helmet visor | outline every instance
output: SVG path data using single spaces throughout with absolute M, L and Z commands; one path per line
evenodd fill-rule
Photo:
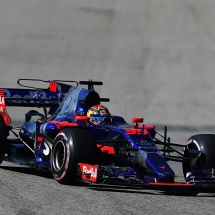
M 110 114 L 108 110 L 106 109 L 100 109 L 100 116 L 109 116 Z

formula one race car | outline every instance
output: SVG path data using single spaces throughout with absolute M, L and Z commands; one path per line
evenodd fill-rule
M 190 138 L 186 145 L 171 143 L 167 135 L 167 128 L 165 127 L 164 135 L 158 134 L 153 126 L 143 124 L 143 118 L 132 118 L 132 123 L 128 124 L 123 117 L 110 114 L 107 108 L 100 103 L 103 102 L 109 102 L 109 98 L 101 98 L 98 93 L 94 90 L 94 85 L 102 85 L 102 82 L 94 81 L 66 81 L 59 80 L 51 81 L 45 81 L 38 79 L 19 79 L 18 84 L 23 87 L 27 87 L 27 89 L 21 88 L 14 89 L 8 88 L 0 89 L 0 162 L 5 161 L 28 166 L 44 171 L 51 171 L 55 179 L 62 184 L 70 184 L 80 181 L 92 184 L 110 184 L 130 186 L 139 186 L 144 188 L 157 189 L 162 189 L 168 187 L 183 187 L 200 190 L 204 188 L 214 188 L 215 182 L 214 170 L 215 164 L 214 153 L 212 149 L 215 141 L 215 135 L 196 135 Z M 12 127 L 10 118 L 6 110 L 6 106 L 13 106 L 43 108 L 43 114 L 35 110 L 30 110 L 25 115 L 25 122 L 19 127 Z M 166 161 L 170 161 L 182 162 L 183 172 L 185 177 L 186 183 L 178 183 L 174 181 L 175 175 L 173 171 Z M 48 89 L 43 89 L 25 86 L 20 82 L 27 81 L 44 82 L 49 84 Z M 88 85 L 87 89 L 79 87 L 81 85 Z M 9 138 L 12 134 L 16 138 Z M 66 84 L 66 82 L 71 82 L 72 85 Z M 161 141 L 156 137 L 160 135 Z

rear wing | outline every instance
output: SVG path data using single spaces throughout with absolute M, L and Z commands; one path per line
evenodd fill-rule
M 49 113 L 49 114 L 53 114 L 54 112 L 59 106 L 65 96 L 71 88 L 72 87 L 77 87 L 80 85 L 78 84 L 88 85 L 88 90 L 93 90 L 93 86 L 96 85 L 102 85 L 103 83 L 101 82 L 89 80 L 90 81 L 81 81 L 78 83 L 77 81 L 57 80 L 49 80 L 47 81 L 39 79 L 18 79 L 17 83 L 22 87 L 24 87 L 27 89 L 19 88 L 2 88 L 0 89 L 4 91 L 5 106 L 28 107 L 41 107 L 45 106 L 50 108 Z M 35 98 L 35 92 L 39 92 L 44 103 L 45 104 L 41 103 L 41 99 Z M 25 85 L 21 82 L 26 82 L 26 81 L 30 82 L 36 85 L 38 85 L 36 87 L 30 86 Z M 42 83 L 48 84 L 48 88 L 43 88 L 37 87 L 39 84 L 37 83 L 44 84 Z M 109 98 L 100 98 L 100 101 L 107 102 L 109 101 Z M 64 84 L 66 83 L 73 83 L 71 84 Z
M 22 87 L 26 87 L 28 89 L 18 88 L 0 88 L 0 114 L 3 118 L 7 126 L 9 126 L 11 122 L 10 116 L 8 114 L 6 108 L 7 106 L 24 107 L 35 107 L 39 108 L 42 107 L 47 115 L 46 107 L 50 108 L 48 114 L 52 115 L 57 109 L 60 105 L 67 93 L 74 88 L 75 91 L 79 84 L 88 85 L 88 90 L 83 89 L 82 93 L 78 99 L 80 99 L 80 104 L 84 102 L 86 108 L 92 104 L 102 102 L 108 102 L 110 98 L 101 98 L 93 89 L 94 85 L 101 85 L 104 83 L 90 80 L 88 81 L 80 81 L 79 83 L 75 81 L 56 80 L 50 81 L 46 81 L 39 79 L 18 79 L 17 83 Z M 27 81 L 32 82 L 37 85 L 36 87 L 30 86 L 26 86 L 20 82 Z M 48 83 L 48 88 L 43 88 L 39 87 L 38 81 L 41 85 L 41 83 Z M 72 85 L 66 84 L 64 82 L 74 83 Z M 72 96 L 71 99 L 75 99 Z
M 78 82 L 74 81 L 55 80 L 53 81 L 46 81 L 38 79 L 20 79 L 16 82 L 21 86 L 26 88 L 27 89 L 19 88 L 0 88 L 3 90 L 4 94 L 5 104 L 6 106 L 27 107 L 41 107 L 45 104 L 45 106 L 50 108 L 49 113 L 52 114 L 57 108 L 70 88 L 78 86 Z M 35 85 L 38 85 L 37 81 L 38 82 L 43 82 L 48 84 L 48 88 L 43 88 L 28 86 L 22 84 L 23 81 L 28 81 L 32 82 L 33 81 Z M 35 92 L 39 92 L 42 100 L 44 101 L 44 104 L 39 99 L 35 97 Z M 71 85 L 65 84 L 61 82 L 71 82 L 76 84 Z

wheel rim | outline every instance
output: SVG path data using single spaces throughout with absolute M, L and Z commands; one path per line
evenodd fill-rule
M 193 150 L 198 150 L 198 147 L 193 142 L 188 145 L 187 146 L 185 149 L 184 154 L 184 158 L 186 158 L 190 160 L 187 162 L 182 162 L 182 165 L 184 176 L 186 176 L 186 173 L 192 169 L 200 169 L 204 167 L 206 162 L 206 158 L 204 154 L 200 154 L 202 155 L 196 159 L 197 160 L 191 163 L 192 160 L 189 159 L 191 159 L 190 156 L 190 151 Z
M 54 149 L 53 158 L 53 166 L 56 171 L 60 171 L 62 168 L 65 162 L 66 152 L 65 147 L 63 143 L 64 142 L 59 141 L 59 143 L 58 141 Z

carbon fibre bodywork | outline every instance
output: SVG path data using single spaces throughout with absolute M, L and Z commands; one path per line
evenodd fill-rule
M 143 118 L 133 118 L 130 125 L 120 116 L 112 115 L 104 120 L 102 124 L 95 125 L 91 123 L 86 115 L 89 108 L 94 105 L 109 101 L 109 98 L 101 98 L 98 93 L 94 90 L 94 85 L 102 85 L 102 82 L 87 81 L 75 82 L 74 86 L 63 83 L 65 81 L 44 81 L 36 79 L 31 81 L 41 81 L 49 84 L 48 89 L 31 88 L 23 89 L 1 89 L 0 100 L 0 115 L 3 117 L 9 132 L 15 135 L 17 138 L 8 138 L 5 154 L 1 159 L 13 163 L 30 166 L 40 170 L 47 171 L 51 170 L 52 149 L 56 136 L 64 129 L 78 129 L 86 130 L 92 134 L 98 151 L 98 163 L 77 163 L 77 175 L 80 180 L 89 183 L 103 184 L 106 183 L 114 184 L 135 185 L 147 188 L 174 187 L 199 187 L 191 180 L 187 180 L 187 183 L 181 184 L 175 183 L 175 174 L 167 162 L 169 160 L 180 162 L 184 161 L 183 150 L 181 152 L 175 149 L 175 147 L 185 148 L 182 145 L 171 143 L 167 135 L 167 128 L 165 128 L 163 136 L 157 133 L 154 126 L 143 124 Z M 6 110 L 6 106 L 18 106 L 43 108 L 43 114 L 35 110 L 30 110 L 25 116 L 25 120 L 19 128 L 15 128 L 10 125 L 10 118 Z M 215 183 L 214 176 L 208 174 L 203 177 L 211 180 L 210 185 L 206 182 L 204 185 L 213 187 Z M 202 176 L 202 172 L 195 172 L 195 177 Z M 81 88 L 79 84 L 88 85 L 88 88 Z M 27 79 L 21 79 L 17 82 L 22 86 L 20 82 Z M 157 139 L 158 134 L 163 140 Z M 31 120 L 36 116 L 38 120 Z M 191 178 L 191 173 L 187 179 Z

